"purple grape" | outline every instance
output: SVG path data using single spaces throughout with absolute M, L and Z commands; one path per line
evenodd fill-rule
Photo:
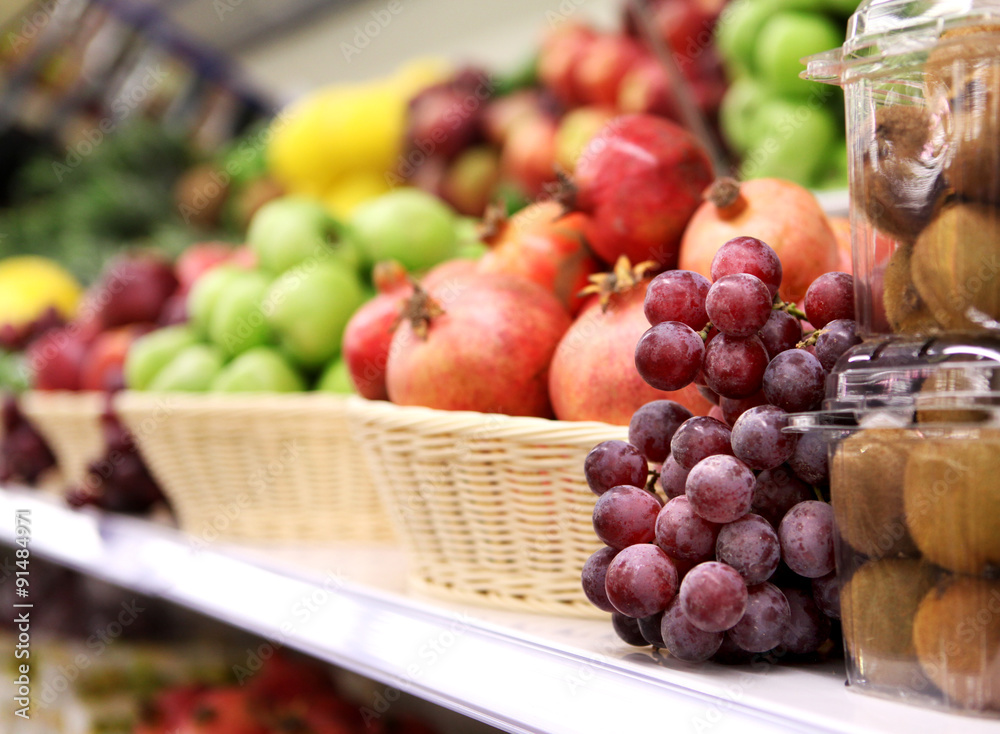
M 699 384 L 699 379 L 703 380 L 703 374 L 700 378 L 696 378 L 695 382 L 699 393 L 710 403 L 714 405 L 719 405 L 721 399 L 719 395 L 703 384 Z
M 640 632 L 647 643 L 657 649 L 663 649 L 665 645 L 662 635 L 661 626 L 663 611 L 655 614 L 637 619 L 637 621 Z
M 765 396 L 770 404 L 774 405 L 789 413 L 794 413 L 810 411 L 819 407 L 825 395 L 826 372 L 817 358 L 805 350 L 797 349 L 783 352 L 775 357 L 767 366 L 763 376 L 763 387 Z
M 800 479 L 812 485 L 823 486 L 827 483 L 829 474 L 828 455 L 829 447 L 827 437 L 819 431 L 801 434 L 792 455 L 788 461 L 790 467 Z
M 742 462 L 733 456 L 717 455 L 705 458 L 690 471 L 686 484 L 686 495 L 694 512 L 707 521 L 723 524 L 735 521 L 750 511 L 755 481 L 754 473 Z
M 817 578 L 831 573 L 835 568 L 834 553 L 834 517 L 832 508 L 828 503 L 810 500 L 798 504 L 788 511 L 779 526 L 778 533 L 781 546 L 782 559 L 792 571 L 805 578 Z
M 628 616 L 636 618 L 649 616 L 664 611 L 677 592 L 678 576 L 674 563 L 659 547 L 651 544 L 637 544 L 624 549 L 614 558 L 609 566 L 606 577 L 607 596 L 616 610 Z
M 809 321 L 815 328 L 820 329 L 832 321 L 840 319 L 855 319 L 853 276 L 842 272 L 829 272 L 818 277 L 808 288 L 803 301 L 804 309 Z
M 682 611 L 689 621 L 698 629 L 708 632 L 722 632 L 732 628 L 742 617 L 746 609 L 748 595 L 747 588 L 740 574 L 733 568 L 723 563 L 711 561 L 697 565 L 686 574 L 681 584 L 678 594 Z
M 736 273 L 721 277 L 714 282 L 708 293 L 705 306 L 707 314 L 712 324 L 724 334 L 735 337 L 747 337 L 755 335 L 767 322 L 771 314 L 773 298 L 765 284 L 756 276 L 744 273 Z
M 811 585 L 813 596 L 818 608 L 828 617 L 840 620 L 840 585 L 837 573 L 833 572 L 824 576 L 812 579 Z
M 649 284 L 645 297 L 644 310 L 647 319 L 651 325 L 671 321 L 683 323 L 697 331 L 701 331 L 709 321 L 706 311 L 705 303 L 711 284 L 706 277 L 694 272 L 682 270 L 670 270 L 656 276 Z
M 629 425 L 629 442 L 637 448 L 652 463 L 663 463 L 670 453 L 670 443 L 676 430 L 686 421 L 692 417 L 691 411 L 678 403 L 670 400 L 657 400 L 643 405 L 633 415 Z
M 716 556 L 718 560 L 731 566 L 739 572 L 748 586 L 761 583 L 769 579 L 777 568 L 780 561 L 780 546 L 778 536 L 773 527 L 762 517 L 752 514 L 748 514 L 738 520 L 722 527 L 718 534 L 716 545 Z
M 731 430 L 725 423 L 709 417 L 693 417 L 678 428 L 671 442 L 671 454 L 679 466 L 686 470 L 690 470 L 703 459 L 718 454 L 732 455 L 731 438 Z
M 768 353 L 769 359 L 773 359 L 778 354 L 795 348 L 802 339 L 802 327 L 799 319 L 782 310 L 773 309 L 768 320 L 758 333 Z
M 831 371 L 840 357 L 852 347 L 860 343 L 862 339 L 858 336 L 856 322 L 850 319 L 838 319 L 828 323 L 817 335 L 815 346 L 815 355 L 825 370 Z
M 620 550 L 632 545 L 643 543 L 651 543 L 654 539 L 656 518 L 661 508 L 660 500 L 654 495 L 642 489 L 630 486 L 617 486 L 602 495 L 596 501 L 593 512 L 593 524 L 597 537 L 608 546 Z
M 624 441 L 610 440 L 599 444 L 590 451 L 585 460 L 584 474 L 591 491 L 600 496 L 613 487 L 625 485 L 644 488 L 648 477 L 648 463 L 638 448 Z
M 649 644 L 645 639 L 639 627 L 638 620 L 634 618 L 624 615 L 618 612 L 613 612 L 612 617 L 612 626 L 618 637 L 628 644 L 637 647 L 647 647 Z
M 814 498 L 811 487 L 796 477 L 789 467 L 782 466 L 762 471 L 756 478 L 752 503 L 752 511 L 767 520 L 774 528 L 778 527 L 785 514 L 795 505 Z
M 581 575 L 582 588 L 589 601 L 600 610 L 607 612 L 615 611 L 607 596 L 605 585 L 607 569 L 613 559 L 617 555 L 617 551 L 609 547 L 605 547 L 592 554 L 584 564 Z
M 791 614 L 789 602 L 779 588 L 767 582 L 765 582 L 748 588 L 748 596 L 745 613 L 730 631 L 731 638 L 740 647 L 750 653 L 763 653 L 775 648 L 781 643 L 784 631 L 789 625 Z
M 724 244 L 717 252 L 713 259 L 710 272 L 714 282 L 729 274 L 747 273 L 758 277 L 768 288 L 772 298 L 777 294 L 782 280 L 782 266 L 778 255 L 770 246 L 758 239 L 751 237 L 737 237 Z
M 762 390 L 746 398 L 733 399 L 731 398 L 720 398 L 720 406 L 723 412 L 724 421 L 732 427 L 742 414 L 751 408 L 768 404 Z
M 762 387 L 769 362 L 767 352 L 760 338 L 756 336 L 738 337 L 721 334 L 707 345 L 704 352 L 702 369 L 708 387 L 724 398 L 746 398 L 758 392 Z
M 19 407 L 16 396 L 11 393 L 4 393 L 2 404 L 2 421 L 3 429 L 0 441 L 0 481 L 7 482 L 14 480 L 21 481 L 30 486 L 34 486 L 43 473 L 56 465 L 55 457 L 45 440 L 24 416 Z
M 682 495 L 671 499 L 661 510 L 656 520 L 655 535 L 655 543 L 674 559 L 697 562 L 712 560 L 716 544 L 716 538 L 719 532 L 719 526 L 703 519 L 694 512 L 687 497 Z
M 829 639 L 831 630 L 830 619 L 822 613 L 810 593 L 799 589 L 781 589 L 790 606 L 790 620 L 782 635 L 781 644 L 785 649 L 794 654 L 807 654 L 815 652 Z
M 683 496 L 685 491 L 686 481 L 689 471 L 679 466 L 673 456 L 669 455 L 662 466 L 658 484 L 668 499 L 672 499 L 679 496 Z
M 723 633 L 723 641 L 717 653 L 712 657 L 712 661 L 724 665 L 743 665 L 752 662 L 754 656 L 740 647 L 733 641 L 730 632 Z
M 798 439 L 798 434 L 782 432 L 788 423 L 786 412 L 776 406 L 766 405 L 752 408 L 743 413 L 733 426 L 731 439 L 735 456 L 754 470 L 763 470 L 775 468 L 788 460 L 792 454 Z
M 665 391 L 674 391 L 682 389 L 693 382 L 701 367 L 706 345 L 700 335 L 685 324 L 670 321 L 657 324 L 645 332 L 636 344 L 635 355 L 636 368 L 642 378 L 654 388 Z
M 661 637 L 665 648 L 673 658 L 687 662 L 702 662 L 711 658 L 719 649 L 723 640 L 723 633 L 704 631 L 693 625 L 684 612 L 678 596 L 674 598 L 663 614 L 661 620 Z

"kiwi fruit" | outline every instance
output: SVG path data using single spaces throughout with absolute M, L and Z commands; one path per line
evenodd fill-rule
M 912 245 L 903 245 L 897 248 L 889 260 L 883 275 L 883 301 L 889 325 L 895 333 L 908 334 L 927 334 L 941 331 L 941 327 L 926 306 L 913 283 L 911 273 Z
M 1000 329 L 1000 221 L 1000 211 L 990 206 L 971 203 L 957 203 L 944 207 L 918 238 L 914 246 L 911 261 L 911 275 L 917 292 L 937 321 L 951 331 L 995 331 Z
M 926 378 L 919 391 L 917 402 L 916 423 L 959 423 L 968 424 L 982 422 L 989 419 L 989 411 L 970 409 L 967 393 L 974 392 L 984 394 L 991 392 L 990 378 L 981 372 L 975 372 L 960 366 L 950 367 L 946 364 L 941 364 Z
M 864 186 L 855 188 L 855 196 L 861 196 L 860 204 L 872 224 L 884 233 L 902 241 L 912 241 L 931 219 L 943 185 L 939 147 L 935 145 L 934 123 L 930 112 L 923 107 L 907 105 L 892 105 L 877 109 L 875 116 L 875 145 L 868 145 L 864 160 Z
M 953 705 L 976 711 L 1000 709 L 1000 580 L 957 576 L 945 580 L 928 592 L 920 604 L 913 621 L 913 643 L 920 665 L 927 677 L 937 685 Z
M 841 618 L 846 646 L 858 674 L 869 684 L 877 686 L 906 687 L 921 691 L 930 687 L 920 671 L 913 642 L 913 620 L 921 601 L 937 581 L 938 573 L 932 566 L 917 559 L 882 559 L 868 562 L 859 568 L 843 587 L 841 593 Z
M 993 429 L 955 429 L 945 438 L 926 437 L 912 445 L 904 473 L 904 512 L 910 535 L 925 559 L 951 571 L 979 575 L 1000 569 L 1000 437 L 1000 431 Z
M 905 519 L 903 500 L 903 480 L 909 444 L 906 429 L 886 429 L 861 430 L 840 443 L 830 468 L 832 500 L 838 530 L 844 541 L 861 554 L 874 558 L 914 554 L 917 549 L 909 535 Z

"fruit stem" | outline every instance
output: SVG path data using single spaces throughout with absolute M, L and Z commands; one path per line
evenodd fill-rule
M 576 201 L 578 190 L 569 173 L 558 164 L 555 169 L 556 182 L 547 193 L 550 193 L 552 200 L 560 204 L 563 208 L 563 214 L 573 212 L 576 208 Z
M 710 321 L 698 334 L 704 342 L 708 341 L 710 333 L 714 327 Z
M 645 486 L 646 491 L 656 496 L 656 491 L 655 486 L 660 477 L 661 473 L 654 469 L 650 471 L 649 477 Z
M 433 319 L 446 313 L 442 308 L 419 283 L 415 278 L 412 282 L 414 290 L 413 295 L 405 301 L 403 308 L 391 327 L 393 331 L 404 321 L 408 321 L 414 333 L 422 340 L 426 340 L 430 324 Z
M 616 263 L 612 273 L 600 273 L 589 276 L 590 284 L 580 291 L 578 295 L 582 297 L 593 294 L 599 294 L 602 308 L 602 312 L 606 312 L 612 295 L 628 292 L 648 277 L 649 272 L 658 266 L 654 261 L 646 261 L 632 266 L 627 256 L 621 255 Z
M 704 198 L 716 207 L 719 218 L 726 220 L 732 220 L 748 208 L 748 201 L 741 195 L 740 184 L 736 179 L 729 177 L 721 177 L 711 184 L 704 194 Z
M 776 296 L 775 301 L 772 307 L 772 310 L 781 310 L 801 320 L 808 320 L 807 315 L 793 303 L 785 303 L 780 297 Z
M 800 349 L 815 346 L 819 336 L 825 332 L 821 329 L 820 329 L 807 333 L 804 337 L 795 347 Z

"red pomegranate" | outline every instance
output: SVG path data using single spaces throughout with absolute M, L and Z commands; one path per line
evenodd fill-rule
M 520 211 L 510 219 L 499 223 L 497 233 L 489 238 L 493 248 L 480 259 L 478 269 L 480 273 L 516 275 L 531 280 L 555 295 L 572 315 L 582 307 L 584 300 L 578 293 L 587 286 L 589 275 L 599 272 L 600 267 L 585 243 L 583 231 L 587 224 L 586 216 L 579 213 L 564 214 L 562 206 L 554 201 L 544 201 L 532 205 Z
M 661 399 L 671 399 L 685 406 L 696 415 L 707 415 L 711 405 L 698 391 L 694 383 L 676 392 L 660 391 L 648 385 L 636 370 L 634 359 L 636 343 L 649 327 L 643 308 L 648 281 L 621 260 L 612 274 L 597 278 L 605 296 L 591 298 L 559 344 L 551 364 L 549 378 L 550 394 L 557 419 L 572 421 L 598 421 L 619 425 L 628 425 L 633 413 L 648 402 Z
M 388 400 L 385 377 L 389 348 L 393 333 L 393 328 L 399 317 L 404 301 L 412 295 L 413 289 L 402 266 L 394 260 L 377 264 L 373 276 L 378 294 L 358 309 L 347 324 L 342 341 L 342 353 L 352 381 L 361 396 L 374 400 Z
M 390 347 L 387 374 L 388 395 L 393 402 L 404 405 L 416 405 L 445 410 L 463 410 L 524 416 L 551 417 L 552 411 L 548 395 L 548 370 L 553 352 L 571 322 L 563 306 L 555 297 L 533 282 L 510 276 L 472 275 L 426 291 L 419 289 L 407 304 L 404 320 L 396 331 Z
M 587 145 L 577 163 L 567 201 L 572 207 L 589 215 L 592 221 L 586 232 L 588 242 L 596 254 L 611 264 L 624 254 L 634 263 L 652 261 L 668 269 L 676 264 L 681 237 L 688 222 L 701 203 L 704 190 L 713 181 L 712 165 L 706 152 L 690 133 L 668 120 L 644 114 L 632 114 L 612 119 Z

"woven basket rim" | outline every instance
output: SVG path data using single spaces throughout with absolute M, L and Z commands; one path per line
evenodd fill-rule
M 341 412 L 345 411 L 348 396 L 334 393 L 316 392 L 278 393 L 200 393 L 123 391 L 114 396 L 114 408 L 124 413 L 148 412 L 158 410 L 180 415 L 239 415 L 250 413 L 257 415 L 271 414 Z

